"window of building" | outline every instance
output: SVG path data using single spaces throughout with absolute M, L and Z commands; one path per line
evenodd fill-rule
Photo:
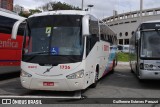
M 123 45 L 123 39 L 119 39 L 119 44 L 122 45 Z
M 119 36 L 122 37 L 122 33 L 120 31 Z
M 1 0 L 1 7 L 5 9 L 7 9 L 7 1 L 5 0 Z
M 135 34 L 134 33 L 134 31 L 132 31 L 131 35 Z
M 122 22 L 118 24 L 123 24 L 123 22 Z
M 128 21 L 124 23 L 126 23 L 126 24 L 131 22 Z
M 135 20 L 133 21 L 130 22 L 132 23 L 136 23 L 138 21 Z
M 124 43 L 125 41 L 125 45 L 129 45 L 129 39 L 125 39 Z
M 127 33 L 126 31 L 125 36 L 128 36 L 128 32 Z
M 160 14 L 160 11 L 157 11 L 157 14 Z

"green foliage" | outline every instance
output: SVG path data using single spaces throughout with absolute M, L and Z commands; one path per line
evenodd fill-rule
M 48 6 L 51 5 L 52 6 L 52 10 L 82 10 L 78 7 L 76 7 L 65 3 L 57 2 L 52 2 L 48 3 L 40 7 L 38 7 L 45 11 L 48 10 Z
M 129 55 L 130 54 L 126 53 L 119 52 L 118 55 L 118 61 L 125 62 L 129 62 Z
M 27 18 L 31 15 L 33 14 L 43 12 L 39 10 L 41 10 L 45 11 L 48 10 L 49 5 L 53 6 L 52 7 L 52 10 L 82 10 L 78 7 L 75 7 L 75 6 L 64 3 L 61 3 L 60 1 L 58 2 L 53 2 L 47 3 L 39 7 L 39 9 L 31 9 L 30 8 L 29 13 L 27 13 L 21 12 L 19 15 Z
M 31 14 L 27 14 L 23 12 L 20 12 L 19 14 L 20 16 L 28 18 Z
M 30 14 L 40 13 L 43 12 L 38 9 L 31 9 L 29 10 Z
M 33 14 L 43 12 L 38 9 L 31 9 L 30 8 L 29 13 L 22 12 L 21 11 L 19 15 L 23 17 L 29 18 L 28 17 Z

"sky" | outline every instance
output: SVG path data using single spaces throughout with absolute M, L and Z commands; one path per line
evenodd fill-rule
M 84 9 L 88 8 L 87 7 L 87 5 L 95 5 L 89 11 L 93 14 L 97 16 L 99 18 L 105 18 L 113 15 L 113 10 L 117 10 L 119 14 L 120 13 L 128 12 L 132 11 L 139 10 L 140 6 L 139 7 L 140 1 L 141 0 L 84 0 Z M 14 5 L 17 4 L 24 7 L 24 8 L 29 9 L 34 9 L 40 6 L 45 4 L 46 3 L 53 1 L 59 1 L 64 2 L 71 5 L 76 6 L 77 6 L 81 7 L 82 1 L 83 0 L 14 0 Z M 143 0 L 144 4 L 143 5 L 143 9 L 156 8 L 160 8 L 160 0 Z

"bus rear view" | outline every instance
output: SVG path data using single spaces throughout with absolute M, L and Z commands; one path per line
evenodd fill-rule
M 155 21 L 153 22 L 146 22 L 141 24 L 136 33 L 132 38 L 131 40 L 130 51 L 131 67 L 132 71 L 134 71 L 140 79 L 160 79 L 160 21 Z

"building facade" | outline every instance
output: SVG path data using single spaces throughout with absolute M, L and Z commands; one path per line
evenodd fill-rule
M 136 11 L 120 14 L 119 14 L 103 19 L 103 21 L 115 31 L 117 35 L 118 43 L 118 44 L 123 45 L 127 45 L 129 44 L 129 40 L 134 33 L 135 31 L 138 27 L 141 22 L 142 21 L 142 22 L 154 20 L 160 20 L 160 8 L 155 8 L 151 9 L 143 10 L 142 15 L 142 19 L 141 21 L 140 18 L 140 11 Z
M 0 0 L 0 8 L 6 9 L 12 11 L 13 11 L 13 0 Z
M 13 11 L 18 14 L 24 11 L 24 7 L 23 7 L 19 5 L 15 5 Z

